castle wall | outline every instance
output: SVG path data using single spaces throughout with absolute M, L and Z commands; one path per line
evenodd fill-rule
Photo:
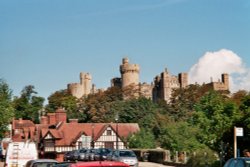
M 144 83 L 142 85 L 141 83 L 139 87 L 140 95 L 140 96 L 147 97 L 145 98 L 152 99 L 153 95 L 153 85 L 148 84 Z
M 207 86 L 214 90 L 219 91 L 229 91 L 229 75 L 227 74 L 223 74 L 222 73 L 221 78 L 222 81 L 215 82 L 211 82 L 205 85 Z
M 111 79 L 111 87 L 117 87 L 122 88 L 122 79 L 120 78 L 116 78 L 118 77 Z

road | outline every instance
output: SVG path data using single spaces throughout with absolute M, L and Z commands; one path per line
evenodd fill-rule
M 160 164 L 148 162 L 139 162 L 139 167 L 174 167 L 172 166 L 167 166 Z

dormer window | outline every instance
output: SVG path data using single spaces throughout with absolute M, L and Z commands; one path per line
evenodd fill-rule
M 112 131 L 110 130 L 105 131 L 108 132 L 106 134 L 107 136 L 111 136 L 112 135 Z

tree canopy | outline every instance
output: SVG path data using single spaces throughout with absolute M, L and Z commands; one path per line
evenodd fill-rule
M 4 137 L 5 132 L 8 131 L 8 126 L 13 118 L 14 118 L 14 109 L 12 105 L 12 92 L 9 87 L 7 83 L 2 79 L 0 79 L 0 138 Z
M 35 87 L 32 85 L 27 85 L 29 86 L 25 86 L 21 92 L 21 93 L 20 97 L 14 97 L 13 104 L 14 109 L 15 113 L 15 117 L 16 119 L 20 118 L 34 121 L 35 123 L 39 123 L 39 113 L 43 108 L 43 104 L 45 99 L 43 97 L 35 96 L 38 93 L 35 91 Z

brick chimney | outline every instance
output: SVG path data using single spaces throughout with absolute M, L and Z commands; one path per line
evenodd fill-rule
M 62 122 L 66 123 L 67 119 L 66 111 L 62 108 L 58 108 L 60 109 L 57 109 L 55 113 L 56 115 L 56 123 Z
M 55 113 L 47 113 L 48 119 L 48 123 L 51 125 L 55 125 L 56 123 Z
M 40 119 L 40 123 L 44 125 L 50 124 L 49 123 L 49 121 L 48 117 L 44 116 L 43 115 Z

